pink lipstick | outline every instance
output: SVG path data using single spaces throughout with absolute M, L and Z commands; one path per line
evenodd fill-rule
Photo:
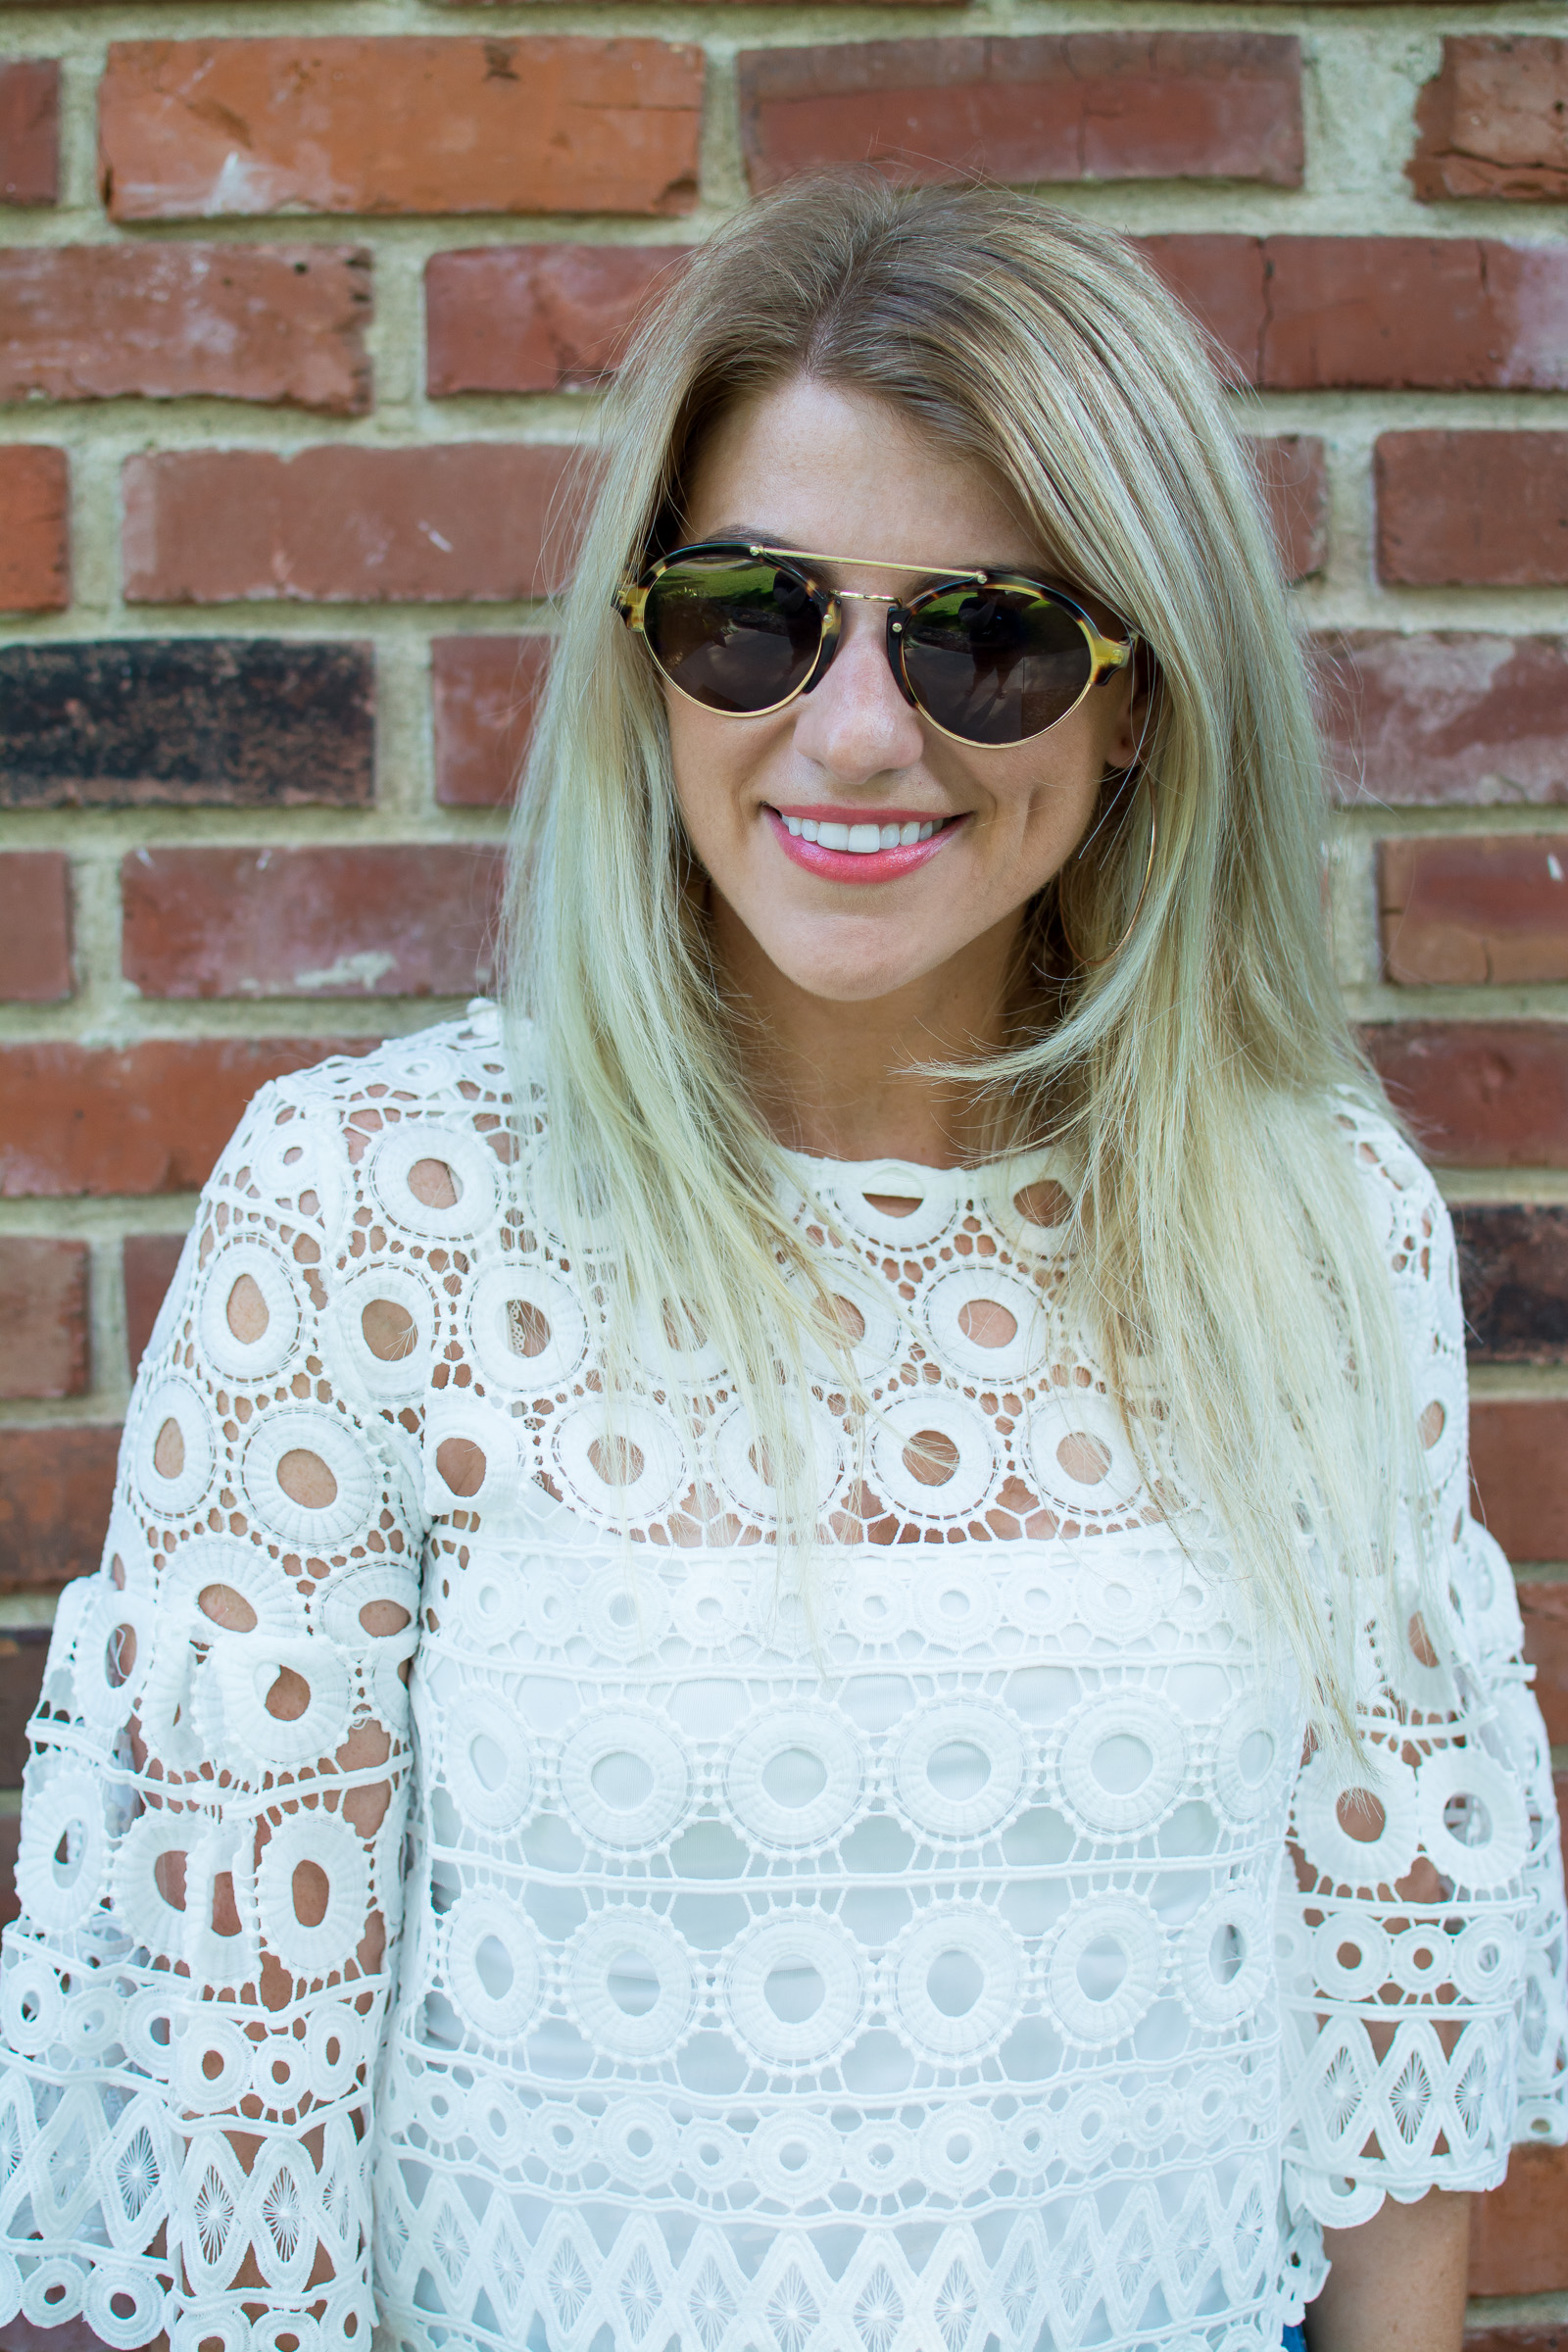
M 963 816 L 939 817 L 927 812 L 895 808 L 859 809 L 811 805 L 781 810 L 769 806 L 764 810 L 779 846 L 794 863 L 822 878 L 854 883 L 879 883 L 898 878 L 929 860 L 959 830 Z

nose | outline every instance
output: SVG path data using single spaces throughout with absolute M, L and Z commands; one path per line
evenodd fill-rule
M 886 604 L 844 599 L 843 625 L 836 657 L 814 689 L 797 704 L 794 748 L 825 774 L 846 785 L 864 784 L 877 776 L 912 766 L 923 757 L 924 738 L 918 715 L 902 695 L 886 654 Z

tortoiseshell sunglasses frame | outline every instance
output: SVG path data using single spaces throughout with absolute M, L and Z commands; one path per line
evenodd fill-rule
M 1034 741 L 1071 714 L 1102 680 L 1128 666 L 1140 640 L 1131 628 L 1123 639 L 1105 638 L 1085 609 L 1059 588 L 1025 573 L 964 567 L 931 568 L 926 585 L 906 604 L 895 596 L 832 588 L 800 567 L 808 563 L 896 572 L 920 571 L 920 566 L 737 540 L 708 540 L 679 547 L 622 582 L 613 601 L 627 626 L 642 638 L 660 673 L 684 698 L 715 715 L 751 718 L 775 714 L 814 687 L 832 662 L 842 630 L 842 601 L 878 602 L 888 606 L 887 659 L 903 697 L 940 734 L 970 749 L 1011 750 L 1017 742 Z M 963 584 L 1026 589 L 1066 612 L 1082 632 L 1091 657 L 1090 675 L 1072 704 L 1033 735 L 997 746 L 954 732 L 933 715 L 910 685 L 904 663 L 906 626 L 927 602 Z M 648 595 L 665 573 L 681 562 L 699 556 L 764 557 L 788 568 L 818 606 L 821 629 L 816 655 L 806 677 L 776 702 L 755 710 L 723 712 L 688 694 L 662 665 L 643 626 Z

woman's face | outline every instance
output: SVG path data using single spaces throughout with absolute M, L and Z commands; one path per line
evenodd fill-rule
M 772 715 L 723 716 L 666 691 L 675 787 L 692 844 L 711 882 L 721 944 L 735 922 L 785 979 L 817 999 L 865 1004 L 965 964 L 1003 969 L 1024 906 L 1064 863 L 1088 826 L 1102 773 L 1133 759 L 1129 675 L 1116 672 L 1049 732 L 1013 748 L 974 748 L 944 737 L 902 698 L 885 655 L 886 604 L 844 601 L 840 650 L 815 688 Z M 835 588 L 907 595 L 934 572 L 989 567 L 1052 577 L 1031 538 L 979 468 L 942 451 L 876 397 L 801 378 L 727 414 L 707 438 L 692 479 L 686 521 L 689 539 L 737 538 L 906 566 L 897 574 L 842 561 L 819 568 Z M 788 831 L 788 821 L 937 827 L 928 842 L 895 859 L 824 855 Z

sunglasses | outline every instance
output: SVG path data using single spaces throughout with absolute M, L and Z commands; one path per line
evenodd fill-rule
M 1087 612 L 1063 592 L 1021 574 L 973 570 L 942 572 L 909 599 L 824 587 L 806 566 L 825 563 L 891 572 L 914 567 L 717 539 L 679 548 L 623 584 L 614 601 L 630 629 L 641 634 L 660 671 L 679 693 L 706 709 L 730 715 L 762 715 L 778 710 L 821 681 L 839 647 L 844 600 L 887 605 L 886 654 L 900 691 L 939 732 L 965 745 L 999 747 L 1029 741 L 1061 722 L 1102 679 L 1129 665 L 1138 637 L 1104 638 Z

